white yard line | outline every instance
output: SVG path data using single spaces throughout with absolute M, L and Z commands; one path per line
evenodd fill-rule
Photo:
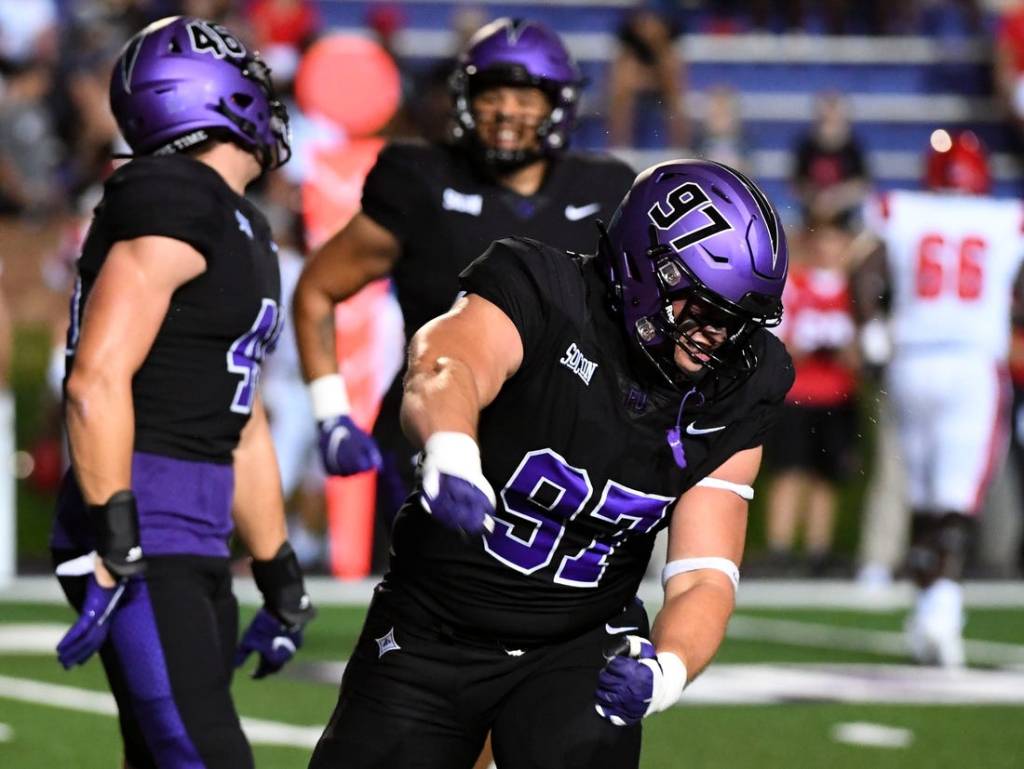
M 867 590 L 850 580 L 742 580 L 737 598 L 739 607 L 852 609 L 868 611 L 881 611 L 910 608 L 915 592 L 908 582 L 898 582 L 885 589 Z M 324 606 L 367 606 L 379 578 L 351 581 L 342 581 L 327 577 L 311 577 L 306 582 L 314 602 Z M 1024 581 L 980 581 L 965 583 L 966 608 L 1024 608 Z M 55 579 L 48 576 L 21 576 L 0 592 L 0 602 L 65 604 L 65 600 Z M 242 604 L 257 605 L 261 599 L 251 578 L 235 578 L 234 583 L 235 592 Z M 662 601 L 662 590 L 658 580 L 646 580 L 640 587 L 640 596 L 653 608 Z
M 68 629 L 70 624 L 44 623 L 6 623 L 0 625 L 0 654 L 32 654 L 55 653 L 56 646 Z
M 743 616 L 734 616 L 729 622 L 728 637 L 761 642 L 768 641 L 795 646 L 865 652 L 884 655 L 906 656 L 908 652 L 901 632 L 872 630 L 818 623 Z M 1006 667 L 1024 665 L 1024 646 L 991 641 L 965 640 L 965 651 L 968 663 Z
M 906 748 L 912 744 L 914 736 L 911 730 L 874 723 L 866 722 L 848 722 L 835 724 L 832 731 L 832 739 L 838 742 L 863 746 L 887 748 Z
M 14 677 L 0 676 L 0 698 L 88 713 L 110 716 L 116 715 L 116 706 L 113 696 L 108 693 Z M 302 748 L 313 748 L 322 733 L 322 726 L 299 726 L 261 719 L 242 717 L 242 726 L 249 740 L 254 744 L 272 745 Z

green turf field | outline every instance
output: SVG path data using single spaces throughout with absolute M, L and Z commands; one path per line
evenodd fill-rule
M 867 701 L 852 703 L 822 702 L 814 693 L 787 695 L 789 702 L 768 704 L 691 702 L 647 721 L 642 766 L 648 769 L 1008 769 L 1024 768 L 1024 705 L 945 701 L 941 704 L 896 704 Z M 94 661 L 69 673 L 62 670 L 50 653 L 0 652 L 0 767 L 7 769 L 110 769 L 118 765 L 118 729 L 104 698 L 88 695 L 105 690 L 101 667 Z M 235 679 L 235 698 L 243 717 L 307 728 L 254 739 L 258 767 L 277 769 L 305 767 L 309 747 L 333 707 L 337 690 L 330 671 L 311 663 L 342 661 L 355 641 L 364 609 L 323 606 L 300 658 L 286 674 L 256 683 L 241 675 Z M 699 699 L 698 688 L 716 673 L 730 673 L 742 683 L 744 666 L 782 664 L 775 675 L 819 665 L 841 673 L 865 662 L 868 677 L 906 669 L 899 655 L 867 650 L 818 648 L 803 638 L 800 645 L 744 638 L 727 640 L 712 670 L 687 693 Z M 756 609 L 737 613 L 746 620 L 798 622 L 829 626 L 837 638 L 852 630 L 899 631 L 901 613 Z M 1024 646 L 1024 611 L 1013 609 L 971 610 L 968 637 L 1018 647 Z M 59 623 L 71 620 L 71 612 L 58 605 L 0 604 L 0 635 L 14 623 Z M 847 725 L 863 723 L 868 745 L 859 736 L 853 744 L 839 739 Z M 55 689 L 30 690 L 36 683 L 60 685 Z M 260 740 L 300 743 L 292 746 L 260 744 Z M 1008 685 L 1024 679 L 1020 670 Z

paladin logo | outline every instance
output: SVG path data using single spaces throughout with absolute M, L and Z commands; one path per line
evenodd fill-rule
M 589 386 L 592 377 L 599 364 L 586 359 L 575 343 L 571 343 L 567 349 L 564 357 L 560 359 L 559 363 L 565 366 L 578 375 L 585 384 Z

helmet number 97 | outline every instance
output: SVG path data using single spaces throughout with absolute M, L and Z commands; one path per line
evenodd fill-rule
M 677 252 L 720 233 L 729 231 L 734 228 L 711 201 L 707 194 L 696 183 L 687 182 L 671 190 L 663 203 L 659 201 L 652 205 L 648 212 L 649 220 L 660 230 L 667 230 L 671 228 L 692 211 L 698 210 L 708 218 L 708 224 L 674 238 L 670 244 Z

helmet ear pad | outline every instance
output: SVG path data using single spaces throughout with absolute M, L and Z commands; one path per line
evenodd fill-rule
M 784 232 L 774 209 L 756 185 L 734 169 L 711 161 L 677 160 L 653 166 L 639 175 L 614 215 L 600 249 L 610 281 L 614 306 L 621 313 L 626 332 L 671 381 L 679 378 L 674 356 L 679 347 L 711 370 L 732 377 L 749 371 L 757 364 L 750 342 L 755 329 L 775 325 L 781 320 L 781 300 L 788 269 L 788 253 Z
M 210 138 L 226 137 L 255 154 L 265 170 L 284 164 L 290 155 L 290 136 L 287 111 L 275 94 L 269 70 L 257 54 L 248 51 L 226 27 L 204 20 L 181 16 L 162 19 L 141 30 L 125 45 L 112 72 L 110 91 L 111 108 L 128 145 L 138 154 L 157 154 L 181 151 Z

